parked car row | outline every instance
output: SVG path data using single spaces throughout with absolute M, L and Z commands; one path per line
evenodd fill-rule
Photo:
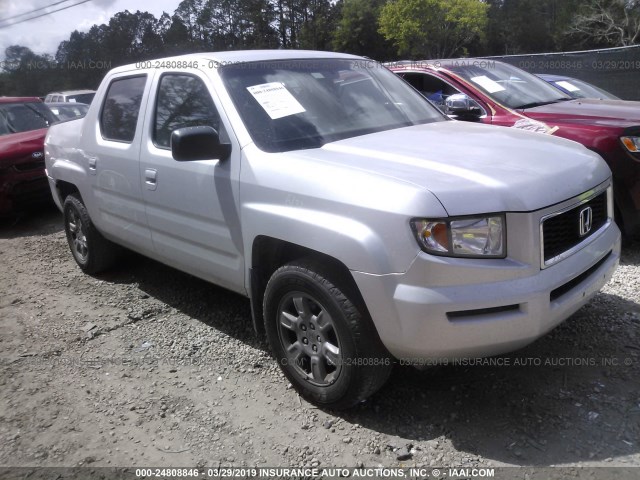
M 603 157 L 613 172 L 616 218 L 623 231 L 629 235 L 637 235 L 640 230 L 640 102 L 583 98 L 574 98 L 541 79 L 514 66 L 496 61 L 480 61 L 476 59 L 459 59 L 455 60 L 427 60 L 420 62 L 402 62 L 392 65 L 390 69 L 403 78 L 445 113 L 455 119 L 524 129 L 546 133 L 576 141 Z
M 637 119 L 623 102 L 573 100 L 539 78 L 500 63 L 489 71 L 469 62 L 449 62 L 440 67 L 401 65 L 391 68 L 397 75 L 367 59 L 346 54 L 281 50 L 204 53 L 166 59 L 160 68 L 119 67 L 106 74 L 85 117 L 51 126 L 45 144 L 46 169 L 53 198 L 63 214 L 66 235 L 72 256 L 83 271 L 92 275 L 116 264 L 122 246 L 249 297 L 256 332 L 267 339 L 282 371 L 303 397 L 324 407 L 343 408 L 357 404 L 379 389 L 390 375 L 394 358 L 417 365 L 462 358 L 494 355 L 520 348 L 545 334 L 590 300 L 611 277 L 620 259 L 620 231 L 613 219 L 616 204 L 631 231 L 638 198 Z
M 571 77 L 547 74 L 538 74 L 536 75 L 573 98 L 588 98 L 606 100 L 621 100 L 620 98 L 600 88 L 585 81 Z
M 0 97 L 0 217 L 5 217 L 50 200 L 51 196 L 45 174 L 44 163 L 44 140 L 48 127 L 56 122 L 79 117 L 86 113 L 88 105 L 80 103 L 43 103 L 38 97 Z

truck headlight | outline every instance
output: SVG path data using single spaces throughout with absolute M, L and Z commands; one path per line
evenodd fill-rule
M 463 217 L 437 220 L 421 219 L 412 219 L 411 225 L 419 244 L 424 251 L 430 254 L 457 257 L 486 258 L 504 258 L 506 254 L 506 223 L 504 215 L 489 215 L 491 216 Z
M 640 137 L 636 136 L 626 136 L 620 138 L 623 144 L 627 149 L 629 151 L 633 153 L 640 153 Z

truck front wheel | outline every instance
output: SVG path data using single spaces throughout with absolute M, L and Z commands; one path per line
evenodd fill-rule
M 392 368 L 392 360 L 381 342 L 367 313 L 358 309 L 348 288 L 341 288 L 325 273 L 320 265 L 307 262 L 286 264 L 273 274 L 266 287 L 264 299 L 264 315 L 266 332 L 273 353 L 285 375 L 300 394 L 307 400 L 320 406 L 337 409 L 350 407 L 365 399 L 376 391 L 386 382 Z

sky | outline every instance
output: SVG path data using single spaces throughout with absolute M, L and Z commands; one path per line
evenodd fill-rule
M 59 42 L 68 39 L 73 30 L 87 31 L 95 24 L 107 23 L 114 14 L 124 10 L 137 11 L 135 10 L 148 11 L 158 18 L 162 15 L 163 10 L 172 15 L 181 0 L 158 0 L 133 2 L 125 0 L 91 0 L 86 3 L 46 16 L 14 25 L 0 28 L 0 59 L 4 58 L 5 49 L 11 45 L 19 45 L 28 47 L 37 54 L 48 54 L 55 55 Z M 0 20 L 56 3 L 59 4 L 46 10 L 39 10 L 36 14 L 42 14 L 48 11 L 76 3 L 82 0 L 70 0 L 60 3 L 62 0 L 0 0 Z M 25 18 L 20 16 L 17 20 Z

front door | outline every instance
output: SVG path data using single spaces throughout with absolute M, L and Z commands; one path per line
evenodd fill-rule
M 198 73 L 175 73 L 160 74 L 153 80 L 152 91 L 156 93 L 151 109 L 147 128 L 143 137 L 140 170 L 141 183 L 151 235 L 156 256 L 162 262 L 244 294 L 244 269 L 239 217 L 239 188 L 240 148 L 233 144 L 231 157 L 226 159 L 179 162 L 172 158 L 170 142 L 172 132 L 180 128 L 194 126 L 210 126 L 220 133 L 221 140 L 229 140 L 228 130 L 207 87 L 208 79 Z

